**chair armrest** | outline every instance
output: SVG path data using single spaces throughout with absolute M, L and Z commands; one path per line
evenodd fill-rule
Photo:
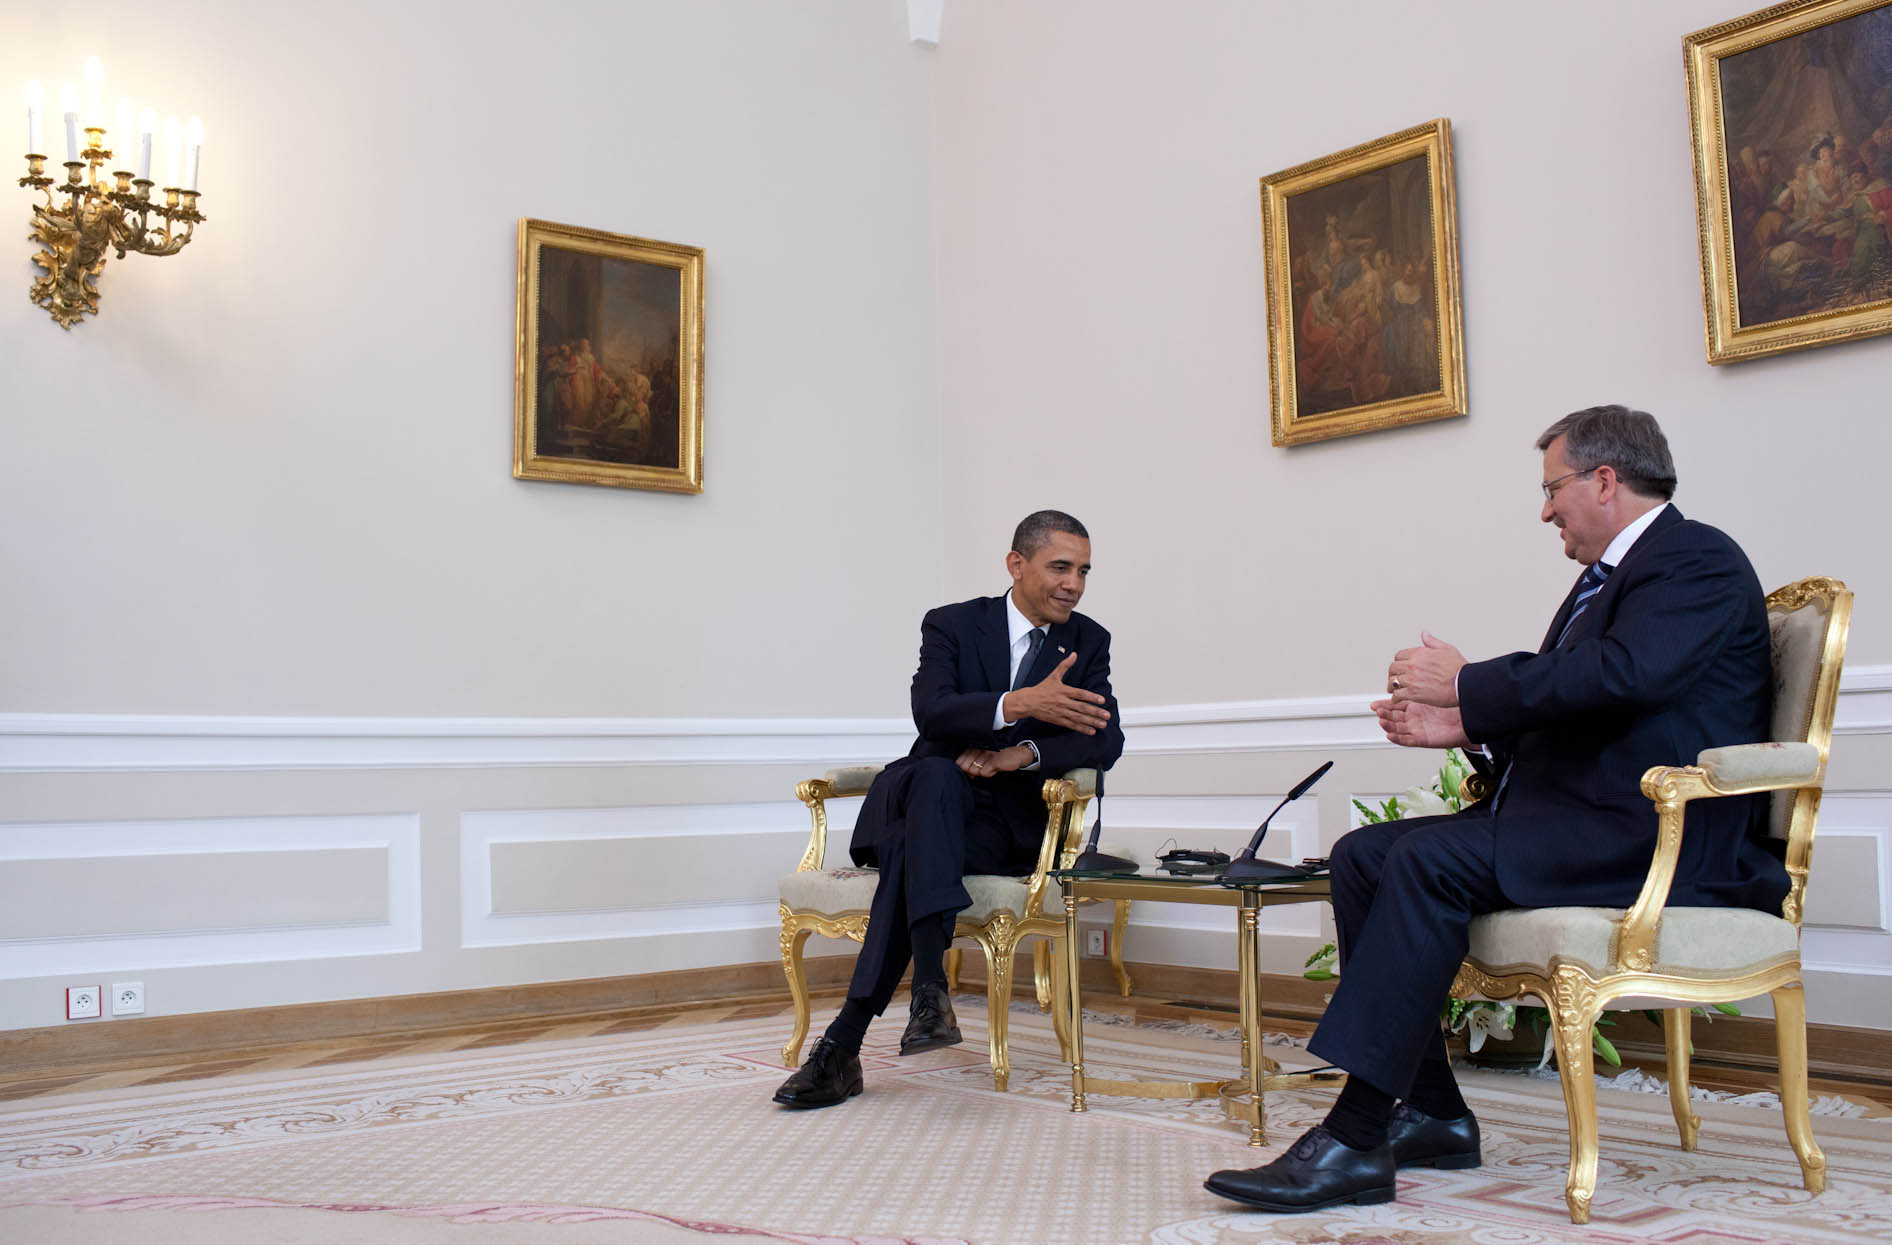
M 1085 767 L 1071 770 L 1062 776 L 1064 780 L 1074 784 L 1074 798 L 1088 799 L 1095 796 L 1099 779 L 1099 771 L 1094 768 Z
M 1084 814 L 1097 788 L 1099 773 L 1095 768 L 1078 768 L 1044 782 L 1042 792 L 1047 808 L 1047 823 L 1037 862 L 1028 881 L 1026 911 L 1019 915 L 1026 920 L 1042 916 L 1044 894 L 1047 888 L 1049 870 L 1064 866 L 1067 844 L 1082 825 Z
M 1662 909 L 1666 906 L 1679 856 L 1686 806 L 1691 800 L 1813 786 L 1823 779 L 1823 761 L 1818 747 L 1809 742 L 1743 744 L 1702 751 L 1695 766 L 1654 766 L 1645 772 L 1640 783 L 1643 793 L 1658 806 L 1658 839 L 1649 873 L 1635 903 L 1625 915 L 1618 940 L 1618 965 L 1638 972 L 1652 968 Z
M 828 785 L 827 798 L 836 798 L 864 794 L 870 787 L 873 779 L 885 768 L 884 764 L 872 764 L 838 768 L 827 771 L 823 779 Z
M 1709 784 L 1720 794 L 1735 794 L 1804 786 L 1817 781 L 1821 775 L 1820 750 L 1815 744 L 1804 742 L 1766 742 L 1704 750 L 1697 758 L 1697 766 L 1703 770 Z
M 796 795 L 810 811 L 811 823 L 810 840 L 795 871 L 819 871 L 824 868 L 825 849 L 827 833 L 826 800 L 864 794 L 869 788 L 874 777 L 885 767 L 881 763 L 831 769 L 822 778 L 805 780 L 796 785 Z

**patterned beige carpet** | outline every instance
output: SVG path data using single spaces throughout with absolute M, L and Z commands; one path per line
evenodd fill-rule
M 178 1243 L 363 1241 L 524 1245 L 745 1240 L 861 1245 L 876 1242 L 1148 1242 L 1189 1245 L 1260 1240 L 1378 1242 L 1809 1242 L 1892 1238 L 1892 1122 L 1822 1117 L 1814 1121 L 1830 1167 L 1829 1192 L 1806 1195 L 1775 1110 L 1704 1102 L 1701 1150 L 1678 1150 L 1665 1096 L 1603 1090 L 1603 1165 L 1591 1227 L 1573 1229 L 1564 1214 L 1565 1127 L 1556 1083 L 1473 1072 L 1465 1086 L 1484 1126 L 1486 1165 L 1478 1171 L 1406 1173 L 1395 1204 L 1295 1217 L 1248 1215 L 1199 1187 L 1211 1169 L 1260 1163 L 1321 1116 L 1330 1090 L 1270 1096 L 1270 1147 L 1252 1151 L 1214 1103 L 1095 1098 L 1087 1115 L 1069 1113 L 1069 1078 L 1044 1019 L 1015 1012 L 1013 1092 L 994 1094 L 983 1059 L 984 1015 L 974 999 L 957 1000 L 968 1045 L 904 1061 L 893 1056 L 897 1022 L 879 1025 L 864 1056 L 868 1092 L 839 1109 L 793 1113 L 772 1106 L 784 1020 L 680 1021 L 632 1034 L 32 1099 L 0 1105 L 0 1240 L 7 1242 Z M 1236 1051 L 1231 1039 L 1095 1023 L 1086 1028 L 1088 1063 L 1101 1076 L 1226 1076 Z M 1275 1047 L 1284 1064 L 1307 1064 L 1304 1051 Z

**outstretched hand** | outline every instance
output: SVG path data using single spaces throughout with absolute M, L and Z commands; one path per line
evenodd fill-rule
M 1459 708 L 1453 707 L 1438 707 L 1413 701 L 1401 702 L 1395 698 L 1373 702 L 1370 707 L 1377 715 L 1381 728 L 1389 741 L 1402 746 L 1434 749 L 1471 746 L 1472 741 L 1466 736 Z
M 1388 689 L 1395 703 L 1415 702 L 1426 706 L 1455 707 L 1458 703 L 1456 681 L 1459 672 L 1467 663 L 1462 653 L 1454 646 L 1422 630 L 1421 646 L 1399 651 L 1388 669 Z
M 1006 693 L 1002 703 L 1005 721 L 1012 722 L 1028 717 L 1087 735 L 1093 735 L 1110 724 L 1110 714 L 1104 707 L 1107 702 L 1101 694 L 1066 684 L 1064 680 L 1076 660 L 1076 651 L 1067 655 L 1040 683 Z

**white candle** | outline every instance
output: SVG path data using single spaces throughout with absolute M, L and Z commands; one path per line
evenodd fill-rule
M 70 82 L 60 86 L 59 99 L 59 107 L 64 116 L 68 150 L 68 162 L 78 161 L 76 93 Z
M 188 124 L 187 137 L 188 151 L 186 189 L 196 191 L 198 187 L 201 149 L 204 139 L 204 127 L 200 118 L 193 116 Z
M 127 169 L 131 167 L 133 129 L 135 113 L 131 99 L 121 97 L 116 110 L 116 128 L 109 138 L 109 145 L 114 151 L 116 169 Z
M 28 139 L 27 154 L 46 155 L 41 145 L 43 139 L 42 120 L 45 98 L 44 88 L 41 82 L 36 80 L 29 83 L 27 91 Z
M 164 184 L 166 188 L 176 188 L 179 184 L 179 172 L 181 160 L 181 127 L 177 117 L 167 117 L 164 126 L 164 137 L 166 149 L 167 178 Z
M 93 55 L 86 63 L 83 73 L 87 88 L 87 103 L 86 124 L 91 127 L 104 127 L 104 115 L 102 111 L 101 94 L 103 73 L 101 63 L 97 57 Z
M 156 116 L 153 108 L 147 107 L 142 111 L 139 120 L 139 153 L 137 171 L 138 179 L 150 180 L 150 173 L 154 135 L 157 125 Z

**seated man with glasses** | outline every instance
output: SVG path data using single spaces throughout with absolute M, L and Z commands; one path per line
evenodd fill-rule
M 1373 704 L 1388 739 L 1404 746 L 1471 749 L 1474 765 L 1499 781 L 1493 796 L 1459 813 L 1364 826 L 1339 839 L 1332 856 L 1332 891 L 1342 975 L 1309 1049 L 1350 1074 L 1328 1117 L 1271 1163 L 1253 1170 L 1216 1172 L 1205 1184 L 1212 1192 L 1272 1212 L 1392 1201 L 1398 1166 L 1475 1167 L 1481 1162 L 1479 1132 L 1447 1062 L 1437 1016 L 1467 949 L 1471 918 L 1503 908 L 1573 906 L 1629 907 L 1647 875 L 1657 837 L 1657 813 L 1638 785 L 1650 765 L 1692 761 L 1702 749 L 1766 739 L 1772 692 L 1769 628 L 1762 589 L 1745 554 L 1726 534 L 1684 517 L 1671 503 L 1677 480 L 1666 440 L 1653 416 L 1618 405 L 1568 414 L 1541 434 L 1543 521 L 1558 528 L 1566 556 L 1586 567 L 1555 615 L 1539 650 L 1468 663 L 1457 649 L 1422 632 L 1422 646 L 1398 652 L 1388 670 L 1389 699 Z M 1670 905 L 1778 908 L 1789 887 L 1783 864 L 1763 846 L 1764 800 L 1748 797 L 1691 803 Z

